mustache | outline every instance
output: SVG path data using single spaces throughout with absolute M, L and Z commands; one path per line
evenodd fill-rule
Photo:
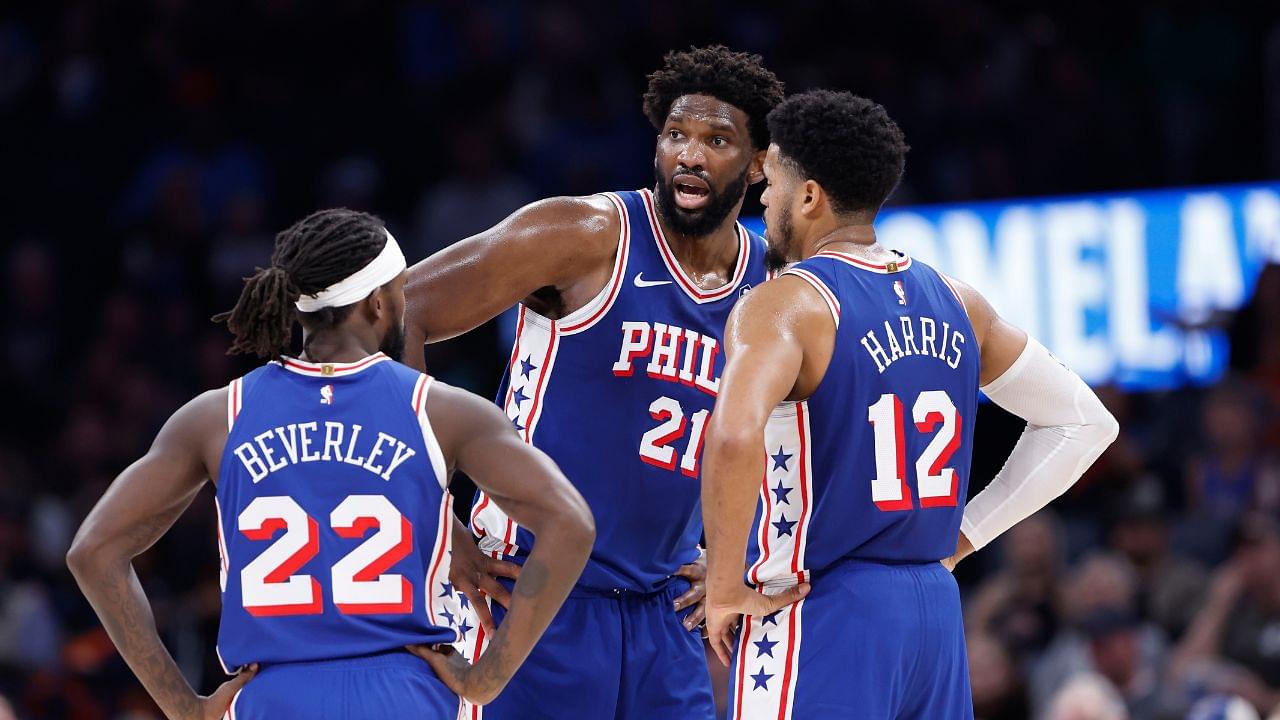
M 707 183 L 710 189 L 714 192 L 714 185 L 711 176 L 704 171 L 699 172 L 688 169 L 679 169 L 670 176 L 673 183 L 677 178 L 688 175 L 697 177 Z

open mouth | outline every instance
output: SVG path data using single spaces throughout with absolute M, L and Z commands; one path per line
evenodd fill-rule
M 702 208 L 709 202 L 710 194 L 710 187 L 705 181 L 693 174 L 680 174 L 673 179 L 673 184 L 675 199 L 677 206 L 685 210 L 698 210 Z

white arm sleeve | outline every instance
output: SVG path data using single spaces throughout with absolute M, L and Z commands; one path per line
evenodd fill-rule
M 1056 360 L 1040 343 L 1028 337 L 1027 345 L 1014 363 L 999 377 L 981 389 L 995 404 L 1028 421 L 1028 425 L 1000 472 L 966 507 L 960 528 L 976 550 L 981 548 L 1017 523 L 1039 510 L 1071 487 L 1118 434 L 1118 423 L 1088 386 L 1073 372 Z

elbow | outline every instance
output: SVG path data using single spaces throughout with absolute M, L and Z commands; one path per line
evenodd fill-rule
M 1110 446 L 1118 437 L 1120 426 L 1113 414 L 1102 408 L 1099 418 L 1092 425 L 1093 432 L 1098 442 L 1103 449 Z
M 565 479 L 561 493 L 557 493 L 554 503 L 548 506 L 545 516 L 552 524 L 557 534 L 563 538 L 566 543 L 573 547 L 582 547 L 586 553 L 593 547 L 596 534 L 596 528 L 593 514 L 585 500 Z M 537 529 L 531 528 L 537 537 Z
M 66 564 L 72 575 L 78 579 L 92 567 L 98 564 L 98 551 L 93 545 L 82 537 L 76 537 L 66 555 Z
M 572 503 L 566 514 L 566 526 L 570 531 L 574 542 L 589 548 L 593 547 L 596 536 L 596 528 L 593 514 L 585 501 L 579 495 L 576 502 Z
M 753 431 L 744 427 L 727 427 L 719 425 L 709 429 L 706 440 L 706 446 L 704 452 L 705 457 L 709 458 L 713 457 L 726 458 L 748 454 L 762 452 L 764 447 L 764 438 L 762 432 Z

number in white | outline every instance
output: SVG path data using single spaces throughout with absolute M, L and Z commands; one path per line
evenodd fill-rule
M 683 408 L 677 400 L 664 396 L 653 401 L 649 408 L 651 417 L 661 423 L 642 435 L 639 451 L 640 457 L 644 462 L 668 470 L 674 470 L 676 466 L 676 450 L 669 444 L 684 436 L 687 426 L 692 423 L 689 442 L 679 464 L 682 473 L 690 477 L 697 477 L 701 451 L 703 446 L 706 426 L 710 411 L 704 408 L 686 418 Z
M 942 427 L 922 453 L 915 465 L 921 507 L 956 506 L 957 500 L 958 476 L 954 468 L 942 466 L 958 448 L 960 441 L 961 419 L 953 403 L 944 391 L 933 390 L 922 392 L 913 407 L 913 418 L 917 431 L 930 434 L 941 421 Z
M 293 574 L 318 553 L 318 525 L 294 500 L 286 496 L 262 496 L 254 499 L 238 517 L 238 530 L 251 540 L 269 540 L 283 528 L 284 534 L 241 570 L 242 603 L 246 610 L 254 616 L 317 614 L 323 611 L 320 583 L 312 576 Z
M 687 476 L 697 478 L 698 474 L 700 458 L 705 438 L 705 427 L 711 411 L 703 409 L 698 411 L 691 416 L 692 425 L 690 442 L 681 461 L 681 472 Z
M 912 505 L 909 489 L 906 485 L 904 440 L 899 430 L 902 423 L 902 408 L 900 400 L 894 395 L 886 394 L 868 408 L 868 421 L 873 425 L 876 475 L 872 482 L 872 499 L 876 506 L 884 511 L 910 509 Z
M 953 403 L 945 391 L 922 391 L 913 406 L 912 415 L 916 430 L 922 433 L 932 433 L 940 422 L 940 429 L 915 463 L 917 489 L 922 507 L 956 506 L 957 502 L 958 476 L 954 468 L 943 467 L 960 444 L 961 419 Z M 910 510 L 913 505 L 906 479 L 905 444 L 901 401 L 894 394 L 884 394 L 868 410 L 868 420 L 873 426 L 876 475 L 872 482 L 872 500 L 882 511 Z
M 339 536 L 346 538 L 361 538 L 372 528 L 377 529 L 374 534 L 334 565 L 332 569 L 333 597 L 335 605 L 345 614 L 408 613 L 412 607 L 412 587 L 408 578 L 401 575 L 383 573 L 412 552 L 412 525 L 385 497 L 380 495 L 350 495 L 330 515 L 331 526 Z

